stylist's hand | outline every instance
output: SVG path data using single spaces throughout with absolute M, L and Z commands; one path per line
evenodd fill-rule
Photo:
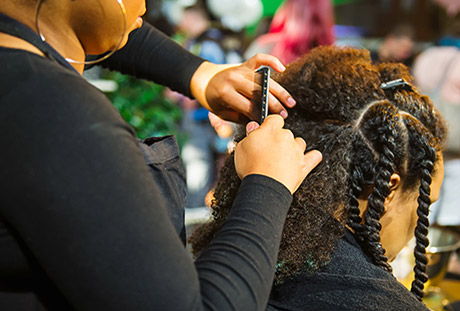
M 269 66 L 278 72 L 282 72 L 286 69 L 281 62 L 274 56 L 263 54 L 257 54 L 247 61 L 239 65 L 218 65 L 207 62 L 202 63 L 193 76 L 191 82 L 191 90 L 192 94 L 203 106 L 223 119 L 230 121 L 242 123 L 247 121 L 251 118 L 252 108 L 252 104 L 250 100 L 253 96 L 254 80 L 254 71 L 261 66 Z M 285 118 L 287 117 L 287 112 L 284 106 L 291 108 L 295 105 L 295 101 L 287 91 L 276 82 L 270 79 L 269 109 L 272 113 L 279 114 Z
M 235 165 L 238 176 L 242 179 L 246 176 L 252 174 L 258 174 L 270 177 L 281 183 L 290 190 L 293 194 L 312 169 L 318 165 L 322 159 L 322 154 L 318 151 L 314 150 L 304 154 L 306 147 L 305 141 L 301 138 L 295 138 L 290 130 L 283 129 L 284 122 L 283 118 L 278 115 L 270 115 L 259 128 L 257 122 L 251 122 L 245 127 L 248 133 L 247 137 L 237 144 L 235 152 Z

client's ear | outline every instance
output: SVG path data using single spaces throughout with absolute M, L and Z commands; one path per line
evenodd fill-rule
M 389 182 L 390 192 L 386 199 L 385 200 L 384 204 L 386 205 L 389 203 L 391 203 L 395 196 L 396 192 L 399 188 L 401 184 L 401 179 L 399 175 L 395 173 L 393 173 L 391 177 Z
M 395 173 L 394 172 L 391 176 L 389 183 L 390 191 L 389 195 L 386 198 L 384 202 L 384 207 L 385 213 L 392 205 L 392 204 L 397 192 L 401 185 L 401 179 L 399 175 Z M 363 217 L 364 213 L 366 213 L 368 208 L 368 198 L 373 189 L 371 186 L 369 189 L 364 190 L 359 199 L 358 198 L 360 213 L 360 217 Z

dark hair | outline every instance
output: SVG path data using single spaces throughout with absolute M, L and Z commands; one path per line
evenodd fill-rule
M 407 23 L 399 23 L 401 24 L 396 24 L 390 31 L 387 35 L 392 36 L 398 38 L 407 37 L 413 40 L 415 39 L 415 32 L 414 28 L 411 24 Z
M 431 176 L 435 162 L 445 140 L 446 128 L 443 119 L 428 97 L 421 95 L 412 87 L 401 87 L 385 90 L 380 87 L 382 83 L 401 78 L 411 82 L 411 77 L 407 68 L 401 64 L 390 63 L 372 64 L 368 51 L 349 48 L 319 47 L 299 60 L 288 65 L 287 70 L 274 78 L 293 95 L 298 104 L 289 113 L 285 127 L 306 140 L 309 149 L 319 149 L 323 155 L 323 162 L 311 172 L 296 192 L 286 220 L 279 252 L 275 284 L 302 272 L 312 273 L 329 262 L 335 243 L 344 234 L 344 227 L 347 223 L 353 230 L 358 243 L 375 264 L 390 272 L 392 272 L 380 242 L 380 218 L 384 210 L 383 204 L 389 193 L 389 183 L 392 173 L 397 172 L 401 177 L 403 190 L 419 187 L 418 223 L 415 232 L 417 244 L 415 251 L 416 260 L 415 275 L 412 292 L 421 300 L 426 267 L 425 249 L 427 243 L 428 213 Z M 191 241 L 195 255 L 203 250 L 219 229 L 228 214 L 240 183 L 235 170 L 231 153 L 224 166 L 214 195 L 213 208 L 213 220 L 199 228 L 192 236 Z M 368 209 L 363 221 L 359 216 L 358 199 L 368 199 Z

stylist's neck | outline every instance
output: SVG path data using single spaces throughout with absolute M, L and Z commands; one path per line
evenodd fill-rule
M 38 16 L 38 23 L 41 34 L 44 36 L 46 42 L 50 45 L 60 54 L 65 58 L 69 58 L 78 61 L 85 61 L 85 51 L 75 32 L 72 28 L 70 22 L 70 13 L 66 13 L 65 9 L 55 6 L 51 8 L 47 6 L 45 0 Z M 1 12 L 22 23 L 37 32 L 35 17 L 35 5 L 25 4 L 20 4 L 13 2 L 7 1 L 2 3 Z M 18 38 L 9 36 L 4 36 L 0 38 L 0 46 L 25 50 L 43 56 L 43 53 L 34 46 L 28 42 Z M 81 75 L 85 66 L 82 64 L 71 64 Z

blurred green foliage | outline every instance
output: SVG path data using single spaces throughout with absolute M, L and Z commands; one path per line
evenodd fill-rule
M 104 75 L 104 79 L 109 79 L 115 81 L 118 85 L 118 89 L 114 92 L 106 94 L 113 104 L 127 122 L 134 127 L 137 133 L 138 137 L 142 139 L 153 136 L 162 136 L 170 134 L 176 135 L 180 144 L 184 142 L 185 138 L 184 134 L 180 132 L 180 122 L 182 115 L 182 110 L 176 105 L 165 98 L 164 93 L 165 87 L 153 83 L 148 81 L 121 74 L 122 73 L 108 71 Z

